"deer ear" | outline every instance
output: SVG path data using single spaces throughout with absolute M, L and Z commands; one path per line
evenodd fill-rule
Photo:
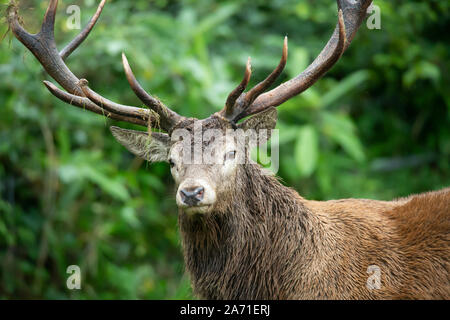
M 261 145 L 268 141 L 271 137 L 272 131 L 275 127 L 277 122 L 277 112 L 276 108 L 272 107 L 264 111 L 256 114 L 242 122 L 237 125 L 238 129 L 241 129 L 245 131 L 250 130 L 255 130 L 258 136 L 258 140 L 257 144 Z M 261 135 L 261 130 L 266 130 L 265 134 Z
M 168 161 L 169 146 L 170 140 L 169 135 L 161 133 L 153 132 L 149 136 L 149 133 L 142 131 L 130 130 L 112 126 L 110 129 L 115 139 L 132 153 L 150 162 L 155 162 Z
M 276 108 L 272 107 L 264 111 L 256 114 L 237 125 L 238 128 L 245 130 L 252 129 L 258 131 L 262 129 L 265 129 L 269 131 L 273 130 L 275 128 L 277 120 L 277 112 Z

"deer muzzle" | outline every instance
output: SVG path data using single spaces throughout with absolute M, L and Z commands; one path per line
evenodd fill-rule
M 189 179 L 180 184 L 177 192 L 176 199 L 178 207 L 182 208 L 186 213 L 206 213 L 214 204 L 216 200 L 216 195 L 214 190 L 206 181 Z

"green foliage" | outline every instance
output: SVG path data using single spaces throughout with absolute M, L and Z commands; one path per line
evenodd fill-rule
M 318 135 L 316 130 L 313 126 L 309 125 L 305 125 L 300 127 L 298 131 L 298 135 L 295 147 L 295 155 L 297 168 L 302 176 L 309 176 L 315 170 L 317 163 L 317 157 L 319 149 L 318 140 Z
M 0 46 L 0 298 L 122 298 L 126 299 L 191 298 L 192 294 L 182 261 L 172 180 L 166 164 L 149 165 L 133 156 L 113 140 L 108 128 L 113 121 L 64 104 L 52 96 L 40 82 L 47 77 L 33 57 L 8 33 Z M 381 9 L 381 30 L 369 30 L 363 25 L 349 49 L 334 68 L 312 88 L 279 108 L 280 150 L 280 175 L 285 183 L 297 189 L 302 196 L 318 200 L 345 197 L 363 197 L 387 199 L 448 186 L 450 181 L 450 57 L 448 29 L 450 4 L 446 1 L 397 1 L 375 0 Z M 186 116 L 205 117 L 222 107 L 227 95 L 241 78 L 247 56 L 252 56 L 254 73 L 251 85 L 264 78 L 279 61 L 284 34 L 289 36 L 289 61 L 281 82 L 301 72 L 322 49 L 336 23 L 335 1 L 300 0 L 246 1 L 110 0 L 96 28 L 81 48 L 67 62 L 78 77 L 88 79 L 93 88 L 108 98 L 125 104 L 139 105 L 121 70 L 120 53 L 125 51 L 142 85 L 178 112 Z M 84 24 L 95 10 L 95 1 L 61 1 L 56 28 L 58 45 L 66 44 L 78 31 L 67 30 L 65 9 L 70 4 L 80 5 Z M 26 28 L 37 31 L 48 1 L 21 1 Z M 66 288 L 66 268 L 74 263 L 82 269 L 82 291 L 71 291 Z M 1 21 L 0 36 L 8 30 L 6 24 Z M 0 10 L 4 10 L 8 1 L 2 0 Z

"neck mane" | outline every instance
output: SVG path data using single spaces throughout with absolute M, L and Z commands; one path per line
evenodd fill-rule
M 289 285 L 289 274 L 298 269 L 302 263 L 296 257 L 306 257 L 317 251 L 318 235 L 311 230 L 318 230 L 318 221 L 303 204 L 304 200 L 293 190 L 283 185 L 274 177 L 264 172 L 259 166 L 252 164 L 241 165 L 237 176 L 240 183 L 229 199 L 221 199 L 226 204 L 209 214 L 190 217 L 181 212 L 179 218 L 186 268 L 190 275 L 195 293 L 202 298 L 211 299 L 247 299 L 251 298 L 262 299 L 285 298 L 276 294 L 288 290 L 279 290 Z M 302 250 L 309 251 L 302 254 Z

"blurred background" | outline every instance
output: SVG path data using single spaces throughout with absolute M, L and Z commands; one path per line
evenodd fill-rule
M 67 105 L 52 96 L 41 83 L 47 77 L 33 56 L 8 32 L 4 18 L 0 24 L 0 36 L 6 34 L 0 44 L 0 298 L 89 299 L 193 299 L 182 261 L 173 183 L 166 163 L 150 164 L 136 158 L 115 141 L 108 130 L 113 121 Z M 387 200 L 429 190 L 436 190 L 450 185 L 450 90 L 449 1 L 390 1 L 374 0 L 381 10 L 381 30 L 370 30 L 363 24 L 352 44 L 336 66 L 312 88 L 279 107 L 280 151 L 280 176 L 285 184 L 294 187 L 303 197 L 319 200 L 358 197 Z M 332 0 L 273 0 L 269 1 L 155 0 L 109 1 L 93 33 L 67 61 L 78 77 L 88 79 L 93 89 L 114 101 L 139 106 L 139 102 L 130 89 L 122 70 L 120 54 L 124 51 L 143 86 L 182 115 L 203 118 L 222 108 L 228 94 L 241 79 L 247 57 L 251 55 L 254 72 L 251 85 L 261 80 L 278 64 L 284 35 L 289 35 L 289 57 L 286 70 L 277 84 L 296 75 L 310 63 L 329 39 L 337 20 L 336 3 Z M 61 1 L 57 18 L 56 35 L 60 49 L 79 32 L 67 28 L 67 6 L 80 5 L 82 26 L 91 18 L 99 1 L 89 0 Z M 28 30 L 38 31 L 48 1 L 21 1 L 21 14 Z M 68 290 L 66 267 L 78 264 L 82 271 L 82 290 Z M 2 17 L 9 1 L 0 0 Z

